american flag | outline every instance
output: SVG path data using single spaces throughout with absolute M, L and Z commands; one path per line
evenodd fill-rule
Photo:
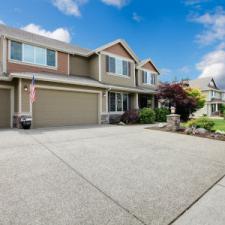
M 35 79 L 33 74 L 32 83 L 30 85 L 30 100 L 32 104 L 36 101 L 36 96 L 35 83 Z

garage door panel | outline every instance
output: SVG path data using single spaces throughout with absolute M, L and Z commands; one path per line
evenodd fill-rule
M 9 128 L 10 126 L 10 114 L 11 116 L 10 109 L 10 90 L 8 89 L 0 89 L 0 128 Z
M 52 90 L 38 89 L 37 92 L 37 100 L 34 104 L 33 109 L 33 119 L 34 127 L 60 126 L 78 125 L 85 124 L 98 124 L 98 94 L 86 93 Z

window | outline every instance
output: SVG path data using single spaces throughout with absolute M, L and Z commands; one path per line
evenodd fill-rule
M 155 74 L 151 74 L 150 72 L 143 71 L 143 83 L 146 84 L 150 84 L 155 85 L 156 83 L 156 75 Z
M 118 93 L 110 92 L 109 95 L 109 111 L 112 112 L 120 112 L 127 111 L 129 108 L 129 95 L 125 93 Z
M 50 66 L 55 66 L 56 64 L 56 58 L 55 53 L 56 55 L 55 51 L 47 49 L 47 65 Z
M 18 42 L 12 41 L 11 44 L 11 51 L 10 58 L 14 60 L 17 60 L 22 61 L 22 44 Z
M 212 98 L 216 97 L 216 92 L 215 91 L 211 91 L 211 96 Z
M 55 67 L 56 65 L 56 53 L 55 51 L 44 48 L 38 47 L 31 45 L 21 43 L 13 41 L 11 41 L 11 46 L 10 59 L 19 61 L 27 63 L 39 65 L 44 66 L 48 66 Z
M 106 56 L 108 57 L 107 64 L 108 62 L 107 68 L 108 66 L 108 71 L 106 72 L 108 72 L 119 75 L 124 76 L 129 76 L 129 67 L 130 63 L 129 62 L 118 58 Z

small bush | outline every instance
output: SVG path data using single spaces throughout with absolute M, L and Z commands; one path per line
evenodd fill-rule
M 155 122 L 155 113 L 153 109 L 149 108 L 144 108 L 140 110 L 139 114 L 140 118 L 140 122 L 143 124 L 151 124 Z
M 211 131 L 213 127 L 215 124 L 211 119 L 204 117 L 196 119 L 195 119 L 188 122 L 188 126 L 190 127 L 203 128 L 207 130 Z
M 170 110 L 166 108 L 156 108 L 155 111 L 155 121 L 160 122 L 166 122 L 167 120 L 167 115 L 171 114 L 170 113 Z
M 139 114 L 138 110 L 128 110 L 130 111 L 126 111 L 121 117 L 121 121 L 127 124 L 134 124 L 139 122 Z

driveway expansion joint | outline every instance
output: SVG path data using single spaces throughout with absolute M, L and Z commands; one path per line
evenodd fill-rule
M 71 170 L 82 179 L 87 182 L 87 183 L 98 191 L 120 208 L 129 214 L 134 218 L 144 225 L 149 225 L 146 223 L 141 219 L 133 213 L 128 209 L 122 205 L 116 200 L 114 199 L 106 193 L 93 183 L 89 180 L 82 174 L 73 167 L 62 158 L 59 156 L 47 146 L 34 137 L 33 136 L 33 135 L 28 133 L 26 134 L 30 135 L 33 140 L 38 144 L 42 146 L 46 150 L 50 153 L 60 161 L 67 167 Z
M 189 210 L 201 199 L 212 189 L 217 185 L 223 186 L 225 189 L 225 186 L 224 186 L 218 183 L 225 178 L 225 175 L 224 175 L 220 178 L 213 184 L 204 192 L 191 204 L 182 212 L 169 223 L 168 225 L 172 225 L 174 223 L 181 217 Z

